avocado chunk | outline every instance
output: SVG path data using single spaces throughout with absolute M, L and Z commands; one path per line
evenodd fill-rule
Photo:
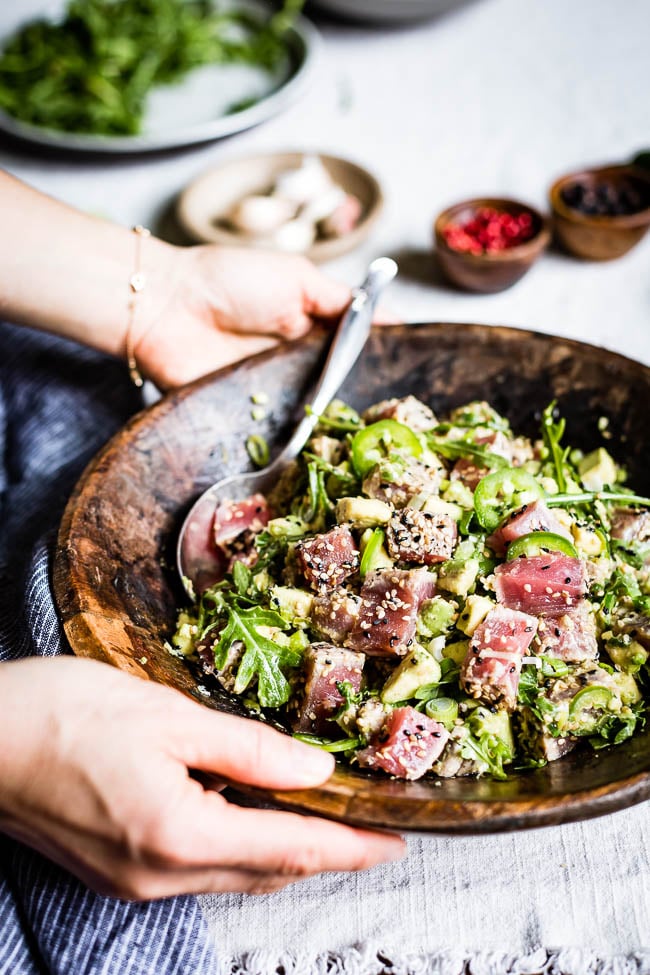
M 421 603 L 417 623 L 417 633 L 429 639 L 444 635 L 451 628 L 457 617 L 457 604 L 440 596 L 436 596 Z
M 444 590 L 462 596 L 466 596 L 475 583 L 480 571 L 480 564 L 478 558 L 473 557 L 463 560 L 450 560 L 442 564 L 438 573 L 438 587 Z
M 629 644 L 623 645 L 612 641 L 606 644 L 607 652 L 613 663 L 622 671 L 626 674 L 636 674 L 647 661 L 649 656 L 648 652 L 638 641 L 630 640 Z
M 346 522 L 360 528 L 369 528 L 388 523 L 391 517 L 393 508 L 382 500 L 358 497 L 344 497 L 339 499 L 336 505 L 336 519 L 339 524 Z
M 436 495 L 432 495 L 426 501 L 422 510 L 426 513 L 437 514 L 447 514 L 455 520 L 459 521 L 463 514 L 463 509 L 459 504 L 444 500 L 440 497 Z
M 301 589 L 285 586 L 275 586 L 271 591 L 270 606 L 278 611 L 283 618 L 289 621 L 296 619 L 306 619 L 310 617 L 313 601 L 313 594 Z
M 471 637 L 478 626 L 485 618 L 490 611 L 495 608 L 495 602 L 491 599 L 487 597 L 474 594 L 468 596 L 464 607 L 458 620 L 457 627 L 462 632 Z
M 473 506 L 473 493 L 471 489 L 464 484 L 459 480 L 449 482 L 448 487 L 440 494 L 445 502 L 457 504 L 464 509 L 472 510 Z
M 462 665 L 467 655 L 469 648 L 469 640 L 459 640 L 446 645 L 442 652 L 443 657 L 451 659 L 459 665 Z
M 587 455 L 578 463 L 578 470 L 584 487 L 590 491 L 601 491 L 607 486 L 615 484 L 617 477 L 617 466 L 613 459 L 604 448 L 600 447 Z
M 187 657 L 193 655 L 195 648 L 196 620 L 185 611 L 181 611 L 178 617 L 177 628 L 171 639 L 172 646 L 179 655 Z
M 388 704 L 394 704 L 411 698 L 419 688 L 425 685 L 439 683 L 441 676 L 440 664 L 424 647 L 416 646 L 403 660 L 385 683 L 380 696 L 383 703 Z

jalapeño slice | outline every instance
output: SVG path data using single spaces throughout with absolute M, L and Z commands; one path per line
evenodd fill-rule
M 578 554 L 572 543 L 562 536 L 555 533 L 543 531 L 527 533 L 509 544 L 507 552 L 507 560 L 510 561 L 520 556 L 530 557 L 545 554 L 549 552 L 558 552 L 578 559 Z
M 352 441 L 352 458 L 355 469 L 360 477 L 364 476 L 379 462 L 395 450 L 403 451 L 415 457 L 420 456 L 422 452 L 422 444 L 414 432 L 408 427 L 394 420 L 386 419 L 372 424 L 356 433 Z
M 507 468 L 488 475 L 479 482 L 474 493 L 474 507 L 477 518 L 482 527 L 489 532 L 496 530 L 501 523 L 513 510 L 544 496 L 544 492 L 541 486 L 531 474 L 519 468 Z

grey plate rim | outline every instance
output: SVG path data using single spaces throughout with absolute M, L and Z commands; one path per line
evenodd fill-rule
M 288 32 L 289 43 L 296 65 L 289 78 L 276 89 L 248 108 L 219 117 L 211 121 L 190 126 L 168 135 L 102 136 L 68 133 L 24 123 L 0 109 L 0 131 L 26 142 L 56 149 L 83 153 L 116 154 L 144 153 L 180 148 L 223 138 L 256 126 L 278 114 L 296 100 L 309 80 L 317 54 L 322 46 L 321 36 L 314 24 L 303 16 L 298 16 Z

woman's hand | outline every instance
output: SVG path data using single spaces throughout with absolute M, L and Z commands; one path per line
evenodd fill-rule
M 339 318 L 350 299 L 350 289 L 319 271 L 303 257 L 267 252 L 211 246 L 198 246 L 190 248 L 177 248 L 160 254 L 168 263 L 168 272 L 164 277 L 162 306 L 154 294 L 147 304 L 144 320 L 137 323 L 135 349 L 136 359 L 143 372 L 162 388 L 179 385 L 276 344 L 279 339 L 294 339 L 306 333 L 316 320 L 330 322 Z M 144 240 L 145 247 L 159 242 Z
M 31 659 L 0 666 L 0 726 L 5 747 L 0 751 L 0 828 L 55 860 L 101 894 L 132 899 L 152 899 L 183 893 L 234 891 L 263 894 L 324 870 L 360 870 L 403 855 L 404 845 L 399 838 L 279 811 L 262 811 L 234 806 L 189 776 L 188 768 L 245 783 L 272 788 L 304 788 L 324 782 L 334 769 L 331 756 L 257 723 L 216 713 L 163 686 L 136 679 L 98 662 L 67 658 Z

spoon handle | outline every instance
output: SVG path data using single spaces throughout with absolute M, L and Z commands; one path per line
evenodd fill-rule
M 320 415 L 332 400 L 358 358 L 368 338 L 375 308 L 381 292 L 397 273 L 397 265 L 392 259 L 383 257 L 373 261 L 363 284 L 353 291 L 352 300 L 338 326 L 330 347 L 326 362 L 312 399 L 309 413 L 305 414 L 286 446 L 271 466 L 284 466 L 298 455 L 311 435 Z

